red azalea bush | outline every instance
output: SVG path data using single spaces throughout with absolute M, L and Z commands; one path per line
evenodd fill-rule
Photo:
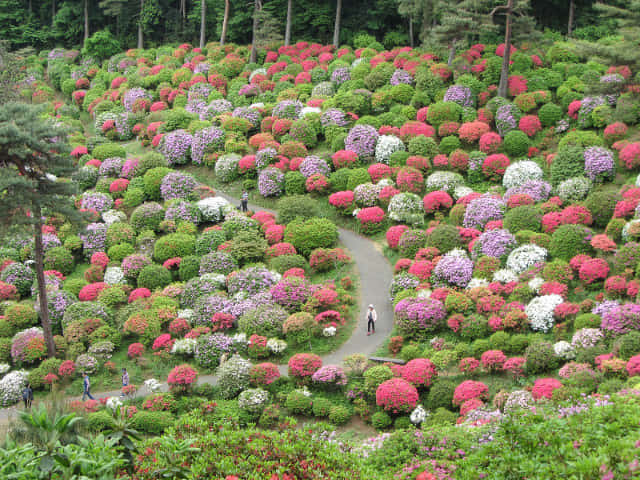
M 213 332 L 226 330 L 231 329 L 236 318 L 232 315 L 227 313 L 220 312 L 216 312 L 211 318 L 211 331 Z
M 424 387 L 429 387 L 432 383 L 433 379 L 437 376 L 437 372 L 435 364 L 428 359 L 424 358 L 417 358 L 410 361 L 402 367 L 402 378 L 415 386 L 419 388 Z
M 427 281 L 430 277 L 435 265 L 432 261 L 425 260 L 414 261 L 408 268 L 408 273 L 416 276 L 423 281 Z M 396 267 L 399 265 L 396 263 Z
M 143 344 L 141 343 L 133 343 L 129 345 L 128 350 L 128 357 L 132 359 L 134 359 L 138 358 L 143 355 L 145 349 Z
M 478 398 L 484 400 L 488 399 L 488 388 L 484 383 L 471 380 L 465 380 L 456 387 L 453 398 L 453 405 L 459 406 L 466 401 L 474 398 Z
M 460 360 L 458 367 L 460 372 L 466 374 L 472 374 L 479 368 L 480 362 L 475 358 L 471 357 L 467 357 Z
M 353 165 L 358 161 L 358 157 L 356 153 L 352 151 L 348 150 L 339 150 L 333 154 L 332 158 L 333 164 L 336 170 L 342 168 L 347 168 Z
M 75 374 L 76 370 L 74 361 L 70 360 L 64 360 L 60 365 L 58 369 L 58 375 L 63 378 L 70 378 Z
M 371 178 L 372 182 L 376 183 L 383 178 L 390 178 L 392 175 L 392 171 L 391 167 L 385 164 L 380 163 L 376 163 L 369 166 L 367 170 Z
M 148 298 L 151 296 L 151 292 L 148 288 L 140 287 L 142 288 L 137 288 L 131 291 L 131 292 L 128 298 L 128 303 L 132 303 L 137 300 L 139 299 Z
M 629 170 L 637 169 L 640 165 L 640 143 L 635 142 L 627 145 L 619 152 L 619 156 L 620 162 Z
M 424 196 L 423 201 L 423 205 L 426 213 L 430 214 L 441 209 L 447 210 L 451 208 L 453 204 L 453 199 L 447 192 L 443 191 L 433 191 Z
M 191 328 L 187 320 L 182 318 L 177 318 L 170 322 L 168 329 L 171 334 L 178 336 L 182 336 L 188 332 Z
M 484 352 L 481 356 L 481 362 L 484 369 L 490 372 L 494 372 L 501 371 L 507 358 L 504 353 L 500 350 L 489 350 Z
M 467 143 L 473 143 L 479 140 L 482 136 L 490 131 L 490 127 L 487 123 L 479 121 L 475 121 L 471 122 L 463 123 L 460 127 L 458 131 L 459 138 L 463 141 Z
M 487 132 L 481 136 L 479 143 L 479 149 L 483 152 L 489 154 L 496 153 L 500 147 L 502 143 L 502 139 L 498 133 L 494 132 Z
M 288 366 L 288 372 L 291 377 L 300 380 L 310 379 L 313 374 L 322 366 L 322 360 L 318 355 L 311 353 L 299 353 L 294 355 L 289 359 Z
M 537 400 L 543 398 L 552 399 L 553 391 L 563 386 L 561 382 L 554 378 L 543 378 L 541 379 L 537 379 L 535 382 L 531 392 L 534 399 Z
M 80 301 L 92 301 L 96 300 L 98 296 L 108 285 L 103 282 L 97 282 L 84 286 L 80 291 L 78 297 Z
M 297 254 L 295 247 L 291 243 L 285 242 L 280 242 L 268 247 L 265 253 L 267 258 L 272 258 L 277 257 L 283 255 L 293 255 Z
M 152 350 L 159 353 L 169 353 L 174 343 L 174 339 L 172 339 L 170 333 L 165 333 L 158 336 L 154 341 L 152 346 Z
M 595 258 L 584 261 L 580 267 L 579 272 L 579 276 L 582 281 L 588 285 L 592 284 L 592 283 L 604 280 L 608 276 L 609 270 L 609 266 L 605 259 Z
M 285 226 L 283 225 L 274 224 L 269 226 L 265 231 L 265 238 L 270 245 L 280 242 L 283 239 L 284 235 Z
M 503 365 L 503 370 L 515 378 L 520 378 L 524 376 L 524 365 L 527 360 L 523 357 L 511 357 L 506 360 Z
M 365 234 L 374 234 L 381 230 L 385 216 L 384 210 L 379 207 L 376 206 L 372 207 L 368 207 L 360 209 L 357 214 L 357 219 L 359 220 Z
M 278 366 L 270 362 L 266 362 L 258 364 L 252 366 L 249 372 L 250 381 L 251 385 L 258 387 L 268 385 L 272 383 L 280 377 Z
M 392 378 L 381 383 L 376 390 L 376 404 L 385 410 L 394 413 L 398 413 L 409 412 L 415 408 L 419 399 L 418 391 L 414 385 L 401 378 Z
M 404 167 L 399 170 L 397 175 L 396 182 L 400 191 L 407 192 L 418 193 L 422 191 L 424 187 L 424 177 L 420 171 L 411 167 Z
M 473 398 L 463 403 L 460 407 L 460 416 L 466 416 L 468 413 L 484 406 L 484 402 L 477 398 Z
M 532 137 L 542 130 L 542 126 L 539 118 L 535 115 L 527 115 L 522 117 L 519 121 L 519 129 L 530 137 Z
M 99 266 L 100 268 L 104 270 L 106 268 L 110 261 L 106 253 L 102 252 L 97 252 L 91 255 L 90 264 L 93 265 Z
M 342 210 L 346 213 L 349 213 L 353 209 L 355 197 L 353 191 L 348 190 L 346 191 L 342 191 L 331 194 L 328 199 L 330 205 L 340 210 Z
M 168 376 L 167 382 L 171 390 L 176 390 L 186 392 L 196 381 L 198 373 L 194 368 L 187 364 L 184 364 L 174 367 L 171 371 Z
M 603 136 L 605 141 L 610 145 L 625 138 L 628 132 L 628 128 L 627 125 L 621 122 L 616 122 L 607 126 L 604 130 Z
M 486 177 L 493 181 L 499 181 L 505 173 L 506 169 L 510 164 L 510 160 L 506 155 L 502 154 L 490 154 L 483 160 L 482 167 L 482 171 L 485 176 Z
M 636 355 L 636 356 L 631 357 L 628 361 L 626 365 L 626 370 L 630 378 L 631 377 L 640 375 L 640 355 Z
M 405 225 L 396 225 L 389 228 L 386 233 L 386 238 L 389 248 L 393 249 L 397 249 L 400 239 L 403 233 L 410 229 Z

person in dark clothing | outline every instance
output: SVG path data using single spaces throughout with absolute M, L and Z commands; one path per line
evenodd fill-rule
M 127 368 L 122 368 L 122 384 L 123 390 L 121 396 L 125 396 L 124 390 L 124 386 L 125 387 L 129 385 L 129 375 L 126 369 Z
M 89 376 L 86 372 L 83 372 L 83 391 L 82 400 L 83 402 L 87 396 L 90 400 L 95 400 L 93 396 L 91 395 L 90 390 L 90 385 L 91 387 Z
M 372 304 L 370 304 L 367 311 L 366 315 L 367 321 L 367 335 L 375 334 L 375 323 L 377 320 L 377 314 Z
M 242 192 L 241 199 L 241 208 L 242 212 L 247 212 L 248 210 L 248 204 L 249 196 L 247 191 L 246 190 Z
M 24 404 L 27 409 L 31 408 L 32 403 L 33 399 L 33 390 L 30 384 L 28 382 L 23 391 L 23 398 Z

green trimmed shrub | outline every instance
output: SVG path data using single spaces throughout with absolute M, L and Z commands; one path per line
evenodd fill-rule
M 544 105 L 539 109 L 538 114 L 539 119 L 543 127 L 548 127 L 555 126 L 557 122 L 561 119 L 563 115 L 563 111 L 560 106 L 550 102 Z
M 435 247 L 443 254 L 461 246 L 462 245 L 458 229 L 452 225 L 442 224 L 435 227 L 429 235 L 427 236 L 425 244 L 428 247 Z
M 329 420 L 332 424 L 337 425 L 344 425 L 349 421 L 351 417 L 351 413 L 350 409 L 343 405 L 333 405 L 330 410 L 329 415 Z
M 568 146 L 559 150 L 551 165 L 551 179 L 553 184 L 557 186 L 559 184 L 563 181 L 573 177 L 584 176 L 584 165 L 583 148 L 579 146 Z
M 152 435 L 160 435 L 175 422 L 171 412 L 163 411 L 152 411 L 140 410 L 134 414 L 131 420 L 131 427 L 140 432 Z
M 306 259 L 300 255 L 296 254 L 294 255 L 281 255 L 270 259 L 269 264 L 270 269 L 274 270 L 281 274 L 292 268 L 301 268 L 307 271 L 309 266 Z
M 166 235 L 157 240 L 154 246 L 154 259 L 159 262 L 162 263 L 170 258 L 187 256 L 195 253 L 195 237 L 189 235 L 177 233 Z
M 518 157 L 526 155 L 530 146 L 530 141 L 528 136 L 522 131 L 518 130 L 514 130 L 507 133 L 504 138 L 503 146 L 506 153 L 511 156 Z
M 425 404 L 430 410 L 435 410 L 439 408 L 444 408 L 450 410 L 453 408 L 453 396 L 458 383 L 453 380 L 438 377 L 433 383 L 429 391 Z
M 541 228 L 542 212 L 536 207 L 529 205 L 523 205 L 511 209 L 506 212 L 503 223 L 504 227 L 514 234 L 521 231 L 526 231 L 539 232 Z
M 549 248 L 549 253 L 554 257 L 567 261 L 571 260 L 575 255 L 583 253 L 588 254 L 592 251 L 588 239 L 592 235 L 591 230 L 584 226 L 571 224 L 569 225 L 562 225 L 552 234 L 551 241 Z
M 126 150 L 121 145 L 114 143 L 104 143 L 97 146 L 93 149 L 91 153 L 92 157 L 102 161 L 108 158 L 117 157 L 126 158 Z
M 577 330 L 584 328 L 600 328 L 602 321 L 601 317 L 598 315 L 590 313 L 584 313 L 576 317 L 574 321 L 574 329 Z
M 299 218 L 306 220 L 320 215 L 320 211 L 317 202 L 307 195 L 293 195 L 295 196 L 286 197 L 279 200 L 276 205 L 276 209 L 278 213 L 277 219 L 277 223 L 286 225 L 293 221 L 294 219 Z
M 46 251 L 44 257 L 44 264 L 45 270 L 56 270 L 60 272 L 64 275 L 68 275 L 72 273 L 75 267 L 75 261 L 73 255 L 65 247 L 59 246 L 58 247 L 54 247 Z
M 300 172 L 296 171 L 290 171 L 285 174 L 284 180 L 285 184 L 285 191 L 286 195 L 303 195 L 306 191 L 306 179 Z
M 197 238 L 195 244 L 195 255 L 199 257 L 203 256 L 209 253 L 217 251 L 219 246 L 226 241 L 224 232 L 219 230 L 209 230 L 201 233 Z
M 88 429 L 93 432 L 99 432 L 115 427 L 115 421 L 112 415 L 106 410 L 100 410 L 100 411 L 89 413 L 86 418 L 87 424 Z
M 157 289 L 163 288 L 169 284 L 172 280 L 170 271 L 160 265 L 154 264 L 144 266 L 137 278 L 137 286 L 140 288 L 147 288 L 151 291 L 155 291 Z
M 378 430 L 383 430 L 387 428 L 392 425 L 392 420 L 390 416 L 386 412 L 382 411 L 378 411 L 372 415 L 371 419 L 371 423 L 374 428 Z
M 559 358 L 555 354 L 552 343 L 542 341 L 528 346 L 525 352 L 525 359 L 524 370 L 529 375 L 535 375 L 545 373 L 558 367 L 560 362 Z
M 338 238 L 337 228 L 330 220 L 321 218 L 312 218 L 305 221 L 297 219 L 288 224 L 285 230 L 284 239 L 293 244 L 297 251 L 304 256 L 308 257 L 313 250 L 317 248 L 330 248 L 334 246 Z
M 613 215 L 618 199 L 616 194 L 609 192 L 592 192 L 587 196 L 584 206 L 590 211 L 595 226 L 601 228 L 605 228 Z
M 161 194 L 160 187 L 165 176 L 174 170 L 167 167 L 157 167 L 149 170 L 143 175 L 144 191 L 147 197 L 152 200 L 161 200 Z

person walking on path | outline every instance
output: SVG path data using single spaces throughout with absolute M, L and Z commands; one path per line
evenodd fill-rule
M 33 398 L 33 390 L 30 384 L 28 382 L 23 391 L 23 402 L 24 400 L 25 409 L 30 409 L 32 404 Z
M 367 335 L 375 334 L 375 323 L 377 320 L 377 313 L 375 309 L 374 308 L 373 304 L 370 304 L 368 308 L 366 316 L 367 320 Z
M 127 387 L 129 384 L 129 375 L 126 369 L 127 368 L 122 368 L 122 385 L 123 389 L 121 395 L 122 396 L 124 397 L 125 396 L 124 387 Z
M 90 390 L 90 385 L 91 387 L 89 376 L 86 372 L 83 372 L 83 390 L 82 401 L 85 401 L 86 396 L 87 397 L 92 400 L 95 400 L 93 396 L 91 395 Z
M 248 211 L 248 202 L 249 198 L 248 191 L 244 190 L 241 196 L 241 209 L 244 214 Z

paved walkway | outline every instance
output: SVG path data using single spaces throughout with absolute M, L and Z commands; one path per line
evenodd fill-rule
M 322 357 L 324 365 L 341 363 L 344 357 L 358 353 L 370 356 L 379 348 L 392 331 L 393 323 L 393 313 L 388 291 L 393 275 L 392 269 L 384 255 L 377 249 L 372 241 L 349 230 L 339 228 L 339 240 L 351 253 L 360 277 L 360 309 L 355 328 L 351 337 L 336 351 Z M 374 304 L 378 315 L 375 335 L 367 336 L 365 313 L 369 304 Z M 12 419 L 17 417 L 17 412 L 21 404 L 0 410 L 0 424 L 6 424 Z M 198 379 L 198 384 L 207 383 L 215 384 L 217 379 L 214 375 L 201 375 Z M 115 391 L 94 393 L 95 399 L 120 395 L 120 390 Z M 225 198 L 235 205 L 239 205 L 239 200 L 229 196 L 222 192 L 215 192 L 220 196 Z M 249 208 L 254 211 L 266 211 L 276 213 L 272 210 L 249 204 Z M 150 392 L 144 386 L 137 391 L 137 396 L 147 396 Z M 287 375 L 287 365 L 279 365 L 280 373 Z M 162 391 L 169 390 L 165 379 L 157 379 L 163 382 Z M 70 397 L 69 400 L 77 400 L 81 397 Z

